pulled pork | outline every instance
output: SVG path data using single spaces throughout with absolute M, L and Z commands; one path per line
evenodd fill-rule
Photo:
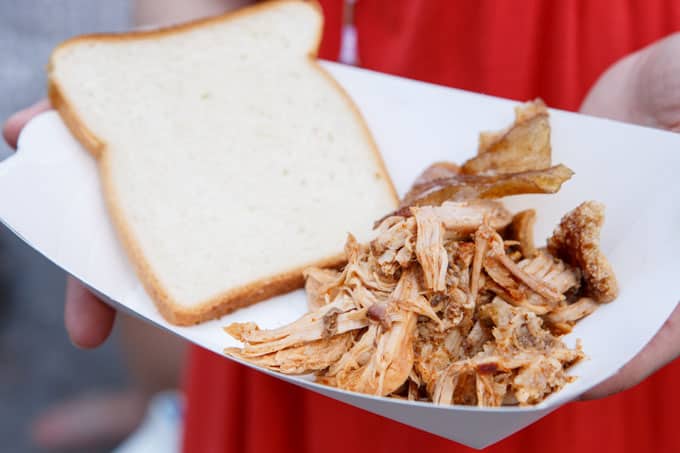
M 350 235 L 346 248 L 348 263 L 342 271 L 313 269 L 306 272 L 310 312 L 292 324 L 273 330 L 260 330 L 251 323 L 233 324 L 226 330 L 246 345 L 241 349 L 231 349 L 226 352 L 264 367 L 288 374 L 316 373 L 318 381 L 349 390 L 376 395 L 426 400 L 439 404 L 463 404 L 489 406 L 508 404 L 528 405 L 537 403 L 572 380 L 566 370 L 585 356 L 579 347 L 569 349 L 558 336 L 569 331 L 575 322 L 596 310 L 600 294 L 597 285 L 593 292 L 587 278 L 589 271 L 577 260 L 568 263 L 541 248 L 529 256 L 513 250 L 513 240 L 504 240 L 501 233 L 510 223 L 512 216 L 494 201 L 477 202 L 448 202 L 440 206 L 414 207 L 409 217 L 390 216 L 380 224 L 374 241 L 361 245 Z M 593 239 L 590 222 L 586 233 Z M 597 243 L 588 242 L 597 251 Z M 566 253 L 568 245 L 559 249 Z
M 553 192 L 573 174 L 566 166 L 551 166 L 548 115 L 544 104 L 538 100 L 518 107 L 514 125 L 502 132 L 482 134 L 478 155 L 462 167 L 440 162 L 427 169 L 404 199 L 400 209 L 377 222 L 375 239 L 362 245 L 350 234 L 345 247 L 347 263 L 342 270 L 308 269 L 305 273 L 309 312 L 293 323 L 273 330 L 260 330 L 254 323 L 235 323 L 225 330 L 245 345 L 241 348 L 227 349 L 226 353 L 285 374 L 315 374 L 318 382 L 361 393 L 446 404 L 489 406 L 537 404 L 574 379 L 567 370 L 584 357 L 580 344 L 570 349 L 560 339 L 578 321 L 617 296 L 617 285 L 611 267 L 599 248 L 599 234 L 603 221 L 603 206 L 593 202 L 584 203 L 564 217 L 545 248 L 536 248 L 533 237 L 534 210 L 523 211 L 514 216 L 493 198 L 520 193 Z

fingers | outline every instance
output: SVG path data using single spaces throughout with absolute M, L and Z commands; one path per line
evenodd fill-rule
M 102 302 L 73 279 L 68 278 L 67 283 L 65 310 L 65 325 L 72 342 L 77 346 L 84 348 L 93 348 L 104 342 L 111 332 L 115 316 L 115 310 Z M 14 114 L 6 122 L 3 128 L 3 136 L 9 145 L 16 148 L 19 135 L 24 126 L 34 117 L 40 113 L 49 109 L 50 105 L 48 100 L 43 100 L 30 107 Z
M 65 325 L 72 342 L 77 346 L 84 348 L 93 348 L 104 342 L 111 332 L 115 316 L 115 310 L 102 302 L 73 279 L 68 278 L 67 283 L 65 310 Z M 9 145 L 16 148 L 19 135 L 24 126 L 34 117 L 40 113 L 49 109 L 50 105 L 48 100 L 42 100 L 34 105 L 11 116 L 6 122 L 3 128 L 3 136 Z
M 635 103 L 638 107 L 638 110 L 651 119 L 651 126 L 672 130 L 680 130 L 680 68 L 680 33 L 675 33 L 649 46 L 642 51 L 642 56 L 637 83 L 634 89 L 636 96 Z
M 660 330 L 641 352 L 628 363 L 614 376 L 582 395 L 580 399 L 587 400 L 605 397 L 620 392 L 636 385 L 660 368 L 677 358 L 680 354 L 680 305 L 679 303 Z
M 71 340 L 76 346 L 83 348 L 93 348 L 98 346 L 106 340 L 111 332 L 115 317 L 115 310 L 101 301 L 74 279 L 69 277 L 67 281 L 65 311 L 65 326 Z
M 16 148 L 19 135 L 24 126 L 28 123 L 29 120 L 40 113 L 50 109 L 49 101 L 45 99 L 40 101 L 32 106 L 16 113 L 9 118 L 8 118 L 3 127 L 3 136 L 5 140 L 11 147 Z

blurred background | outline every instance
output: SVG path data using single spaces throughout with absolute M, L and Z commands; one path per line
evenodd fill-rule
M 59 447 L 59 436 L 68 435 L 69 429 L 97 422 L 96 418 L 104 405 L 116 411 L 116 395 L 130 386 L 119 351 L 117 333 L 101 348 L 87 352 L 76 349 L 70 342 L 63 326 L 63 304 L 65 276 L 59 269 L 27 247 L 4 227 L 0 228 L 0 450 L 10 452 L 77 451 L 97 452 L 110 450 L 116 442 L 113 435 L 103 439 L 99 448 L 91 445 L 75 448 L 42 449 L 38 443 Z M 128 0 L 0 0 L 0 123 L 10 115 L 46 96 L 45 68 L 50 51 L 59 42 L 73 35 L 101 31 L 115 31 L 130 28 L 131 10 Z M 5 159 L 12 150 L 0 140 L 0 158 Z

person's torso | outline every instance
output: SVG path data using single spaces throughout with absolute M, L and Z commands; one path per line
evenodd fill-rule
M 357 38 L 357 56 L 360 66 L 388 73 L 469 90 L 523 100 L 540 96 L 552 107 L 575 110 L 596 78 L 617 59 L 658 39 L 680 29 L 680 2 L 669 0 L 636 1 L 546 0 L 502 1 L 493 0 L 357 0 L 353 16 Z M 439 438 L 353 408 L 245 368 L 201 350 L 194 349 L 188 379 L 188 408 L 184 448 L 186 452 L 431 452 L 473 451 Z M 680 451 L 680 439 L 671 423 L 680 392 L 673 383 L 680 375 L 680 366 L 673 364 L 638 388 L 607 400 L 571 405 L 491 448 L 491 452 L 601 452 Z M 337 59 L 340 54 L 344 6 L 342 0 L 320 0 L 326 16 L 326 29 L 320 52 L 322 58 Z

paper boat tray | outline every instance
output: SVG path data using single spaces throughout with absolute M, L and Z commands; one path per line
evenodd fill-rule
M 507 200 L 508 207 L 514 211 L 527 206 L 537 208 L 536 239 L 542 243 L 564 213 L 586 200 L 593 199 L 606 203 L 606 219 L 601 243 L 620 280 L 621 296 L 578 324 L 566 340 L 571 345 L 579 337 L 589 358 L 572 369 L 578 379 L 536 407 L 491 409 L 455 406 L 440 406 L 367 396 L 321 386 L 303 378 L 289 377 L 261 371 L 363 409 L 476 448 L 487 446 L 530 424 L 615 373 L 653 337 L 676 305 L 680 292 L 680 135 L 555 110 L 551 111 L 553 162 L 567 164 L 576 174 L 556 196 L 525 196 Z M 239 344 L 224 333 L 222 327 L 234 321 L 254 321 L 267 328 L 290 322 L 305 312 L 306 302 L 301 290 L 238 311 L 221 319 L 190 327 L 176 327 L 165 322 L 143 289 L 121 249 L 104 206 L 94 159 L 73 139 L 55 112 L 47 112 L 34 119 L 22 132 L 17 153 L 0 164 L 0 219 L 28 244 L 114 305 L 216 353 Z M 368 122 L 401 195 L 425 166 L 438 160 L 463 161 L 475 153 L 479 131 L 502 128 L 512 121 L 514 102 L 327 63 L 323 64 L 354 98 Z

